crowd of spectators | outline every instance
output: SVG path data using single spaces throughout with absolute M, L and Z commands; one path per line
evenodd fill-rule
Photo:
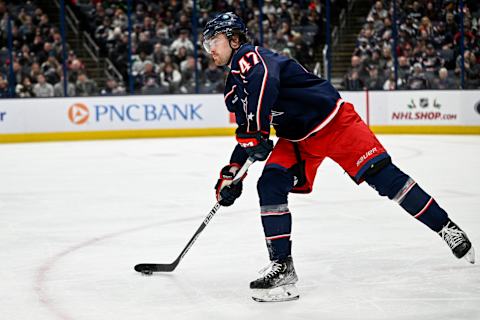
M 132 1 L 131 34 L 125 0 L 70 0 L 70 4 L 81 21 L 81 28 L 90 33 L 100 49 L 101 54 L 110 58 L 122 75 L 122 79 L 108 79 L 104 87 L 99 88 L 93 79 L 89 78 L 82 62 L 71 49 L 67 47 L 67 92 L 69 96 L 113 95 L 126 94 L 125 85 L 129 83 L 129 59 L 132 59 L 132 78 L 135 92 L 144 94 L 189 93 L 196 92 L 197 85 L 201 93 L 218 93 L 223 91 L 225 71 L 216 66 L 201 48 L 201 31 L 206 22 L 217 12 L 231 11 L 242 17 L 246 23 L 253 42 L 295 59 L 312 71 L 315 64 L 314 49 L 320 47 L 322 35 L 322 3 L 318 0 L 263 0 L 262 11 L 255 0 L 197 0 L 197 22 L 192 24 L 192 1 L 186 0 L 151 1 L 143 0 Z M 457 3 L 450 0 L 397 0 L 397 46 L 393 55 L 393 12 L 392 1 L 375 1 L 358 36 L 356 47 L 351 59 L 351 68 L 341 84 L 347 90 L 436 89 L 454 89 L 460 86 L 461 65 L 460 46 L 460 16 Z M 0 96 L 11 96 L 12 82 L 16 97 L 41 97 L 64 96 L 63 65 L 63 46 L 58 24 L 50 22 L 49 16 L 37 4 L 36 0 L 22 0 L 16 1 L 0 0 Z M 464 0 L 464 71 L 466 88 L 480 88 L 480 5 L 474 0 Z M 11 62 L 7 42 L 7 28 L 9 16 L 12 21 L 13 57 Z M 346 5 L 346 0 L 336 0 L 334 8 L 341 8 Z M 395 55 L 398 63 L 396 84 L 394 73 Z M 133 46 L 129 56 L 129 40 Z M 261 10 L 263 18 L 259 24 Z
M 242 17 L 246 23 L 253 41 L 258 43 L 260 33 L 258 1 L 248 0 L 242 1 L 238 0 L 220 1 L 206 0 L 198 1 L 196 29 L 192 24 L 192 1 L 168 0 L 170 1 L 134 1 L 131 15 L 132 71 L 135 92 L 148 94 L 153 93 L 195 93 L 197 78 L 200 93 L 214 93 L 223 92 L 224 80 L 224 71 L 213 64 L 210 58 L 201 48 L 201 31 L 208 20 L 217 12 L 231 11 Z M 321 5 L 319 0 L 265 0 L 263 7 L 263 45 L 283 54 L 296 58 L 308 68 L 312 65 L 314 43 L 319 41 L 319 33 Z M 100 48 L 102 54 L 110 58 L 123 76 L 123 80 L 128 84 L 129 42 L 129 28 L 126 1 L 108 0 L 103 1 L 87 0 L 75 0 L 75 11 L 81 18 L 83 27 L 88 30 Z M 195 51 L 198 58 L 195 63 Z
M 451 0 L 397 0 L 397 16 L 398 44 L 395 50 L 398 63 L 396 84 L 394 74 L 393 33 L 392 23 L 393 15 L 392 1 L 376 1 L 369 13 L 358 37 L 356 46 L 351 59 L 351 67 L 342 84 L 346 90 L 361 90 L 365 89 L 376 90 L 411 89 L 455 89 L 460 88 L 461 64 L 460 43 L 461 39 L 460 26 L 460 16 L 458 3 Z M 470 89 L 480 88 L 480 3 L 476 0 L 464 0 L 463 14 L 464 34 L 464 78 L 465 88 Z
M 63 43 L 57 24 L 51 23 L 48 15 L 34 1 L 22 0 L 11 1 L 7 2 L 0 0 L 0 97 L 43 97 L 64 96 L 63 71 Z M 69 96 L 86 96 L 98 94 L 97 86 L 94 81 L 88 78 L 84 65 L 74 52 L 67 47 L 68 53 L 66 63 L 68 70 L 67 92 Z M 10 57 L 8 42 L 8 20 L 11 19 L 12 61 Z M 10 89 L 14 88 L 13 95 Z M 13 70 L 13 77 L 10 71 Z

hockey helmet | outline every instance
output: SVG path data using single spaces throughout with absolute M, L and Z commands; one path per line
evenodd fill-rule
M 203 31 L 203 45 L 206 51 L 210 53 L 211 44 L 210 41 L 212 39 L 219 33 L 224 33 L 229 39 L 233 34 L 233 30 L 238 31 L 242 34 L 246 35 L 247 29 L 245 24 L 240 17 L 235 14 L 231 12 L 223 13 L 216 16 L 212 19 L 208 21 Z

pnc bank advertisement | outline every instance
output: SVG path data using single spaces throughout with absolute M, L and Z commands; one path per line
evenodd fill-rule
M 8 104 L 3 104 L 0 109 L 3 113 L 3 119 L 0 125 L 0 133 L 43 132 L 101 131 L 106 130 L 151 129 L 211 128 L 231 126 L 229 113 L 224 106 L 222 95 L 167 95 L 165 96 L 135 96 L 113 97 L 86 97 L 43 99 L 21 99 L 10 100 Z

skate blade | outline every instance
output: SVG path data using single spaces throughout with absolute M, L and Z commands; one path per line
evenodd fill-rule
M 472 246 L 469 251 L 465 254 L 464 259 L 466 259 L 469 263 L 474 264 L 475 262 L 475 252 L 473 246 Z
M 259 302 L 279 302 L 290 301 L 299 299 L 299 294 L 298 290 L 294 284 L 289 284 L 291 285 L 286 285 L 278 287 L 271 289 L 253 289 L 252 300 Z

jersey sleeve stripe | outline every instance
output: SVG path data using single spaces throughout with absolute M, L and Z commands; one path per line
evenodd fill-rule
M 296 140 L 292 140 L 288 139 L 289 141 L 296 142 L 303 140 L 310 136 L 310 135 L 319 131 L 323 128 L 329 123 L 331 122 L 345 101 L 342 99 L 338 99 L 335 107 L 330 114 L 326 117 L 324 121 L 322 122 L 316 127 L 308 133 L 308 134 L 301 138 Z
M 225 95 L 224 100 L 226 101 L 229 96 L 233 93 L 234 93 L 235 89 L 237 85 L 233 85 L 231 90 Z
M 261 111 L 264 93 L 266 84 L 268 77 L 268 69 L 266 64 L 264 60 L 260 54 L 258 50 L 258 45 L 257 47 L 256 45 L 255 50 L 260 59 L 261 60 L 265 70 L 263 79 L 260 93 L 258 101 L 256 118 L 257 126 L 257 130 L 260 131 L 261 129 L 261 120 L 260 122 Z

